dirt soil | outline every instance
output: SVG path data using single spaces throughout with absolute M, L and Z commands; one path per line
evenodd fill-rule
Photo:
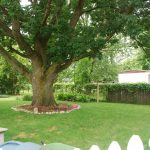
M 67 105 L 69 104 L 58 104 L 58 105 L 53 107 L 45 106 L 37 106 L 27 105 L 23 105 L 18 107 L 19 109 L 23 109 L 27 111 L 33 112 L 37 111 L 39 113 L 54 112 L 60 112 L 64 111 L 65 112 L 70 111 L 75 109 L 79 109 L 80 106 L 77 104 Z

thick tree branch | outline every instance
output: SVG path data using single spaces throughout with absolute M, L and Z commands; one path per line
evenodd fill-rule
M 58 19 L 60 16 L 64 2 L 64 0 L 60 5 L 56 10 L 56 11 L 53 16 L 50 22 L 50 24 L 55 25 L 57 23 Z M 51 33 L 48 33 L 50 34 L 43 38 L 43 36 L 42 39 L 44 39 L 44 42 L 47 43 L 51 36 Z M 36 38 L 38 41 L 40 36 L 41 37 L 39 34 L 39 32 L 38 34 L 37 32 Z
M 126 14 L 126 15 L 130 14 L 134 11 L 134 7 L 131 5 L 129 5 L 129 6 L 123 9 L 118 9 L 118 12 L 121 14 Z
M 50 65 L 48 69 L 46 70 L 45 75 L 46 73 L 46 78 L 50 78 L 51 74 L 57 71 L 56 70 L 56 69 L 58 65 L 56 62 L 56 64 Z
M 38 36 L 34 44 L 34 48 L 38 56 L 39 57 L 40 57 L 44 66 L 47 64 L 47 52 L 46 54 L 47 50 L 46 52 L 47 48 L 47 41 L 43 41 L 43 39 L 39 37 Z
M 56 11 L 53 16 L 50 23 L 54 25 L 54 23 L 55 25 L 57 21 L 61 13 L 61 12 L 64 2 L 61 2 L 61 4 L 56 10 Z
M 61 63 L 58 63 L 56 67 L 55 68 L 55 72 L 58 73 L 64 70 L 65 69 L 67 69 L 72 63 L 84 58 L 89 57 L 93 54 L 93 51 L 92 51 L 85 53 L 77 57 L 69 59 Z
M 20 32 L 20 24 L 19 20 L 15 19 L 14 19 L 12 23 L 12 31 L 13 35 L 19 46 L 21 50 L 22 50 L 26 51 L 28 55 L 32 55 L 33 53 L 33 51 L 29 44 L 26 42 L 24 38 Z
M 12 26 L 12 30 L 7 26 L 6 25 L 1 19 L 0 22 L 0 28 L 1 28 L 4 35 L 10 37 L 11 37 L 11 38 L 16 40 L 20 48 L 21 49 L 26 51 L 29 57 L 31 53 L 32 54 L 33 52 L 31 48 L 25 41 L 23 37 L 20 33 L 20 27 L 18 26 L 21 26 L 17 24 L 19 23 L 14 21 Z M 20 56 L 22 56 L 21 54 Z
M 72 16 L 71 20 L 70 21 L 70 27 L 74 29 L 77 24 L 77 23 L 79 19 L 82 14 L 82 12 L 84 4 L 84 0 L 78 0 L 78 3 L 73 15 Z
M 42 25 L 46 25 L 46 23 L 50 13 L 51 4 L 52 0 L 48 0 L 45 10 L 44 16 L 42 21 Z
M 81 59 L 92 56 L 94 53 L 95 55 L 95 52 L 91 50 L 92 51 L 90 51 L 86 53 L 81 54 L 80 56 L 69 59 L 62 63 L 58 64 L 56 68 L 56 72 L 58 73 L 67 68 L 74 62 L 79 61 Z M 105 42 L 106 43 L 112 38 L 115 33 L 112 33 L 112 34 L 106 37 Z
M 91 49 L 91 51 L 84 53 L 79 56 L 75 57 L 73 57 L 63 62 L 61 62 L 57 64 L 52 65 L 52 67 L 50 66 L 47 72 L 47 74 L 51 72 L 49 71 L 52 71 L 51 67 L 52 68 L 53 66 L 54 69 L 52 70 L 56 72 L 54 73 L 58 73 L 69 67 L 72 63 L 80 60 L 81 59 L 92 56 L 93 55 L 95 55 L 95 51 L 92 51 Z M 115 32 L 109 35 L 105 38 L 105 43 L 109 42 L 109 41 L 113 36 L 115 33 Z
M 18 44 L 19 48 L 24 51 L 26 51 L 26 52 L 29 56 L 33 54 L 34 53 L 31 47 L 25 40 L 25 39 L 21 33 L 20 28 L 21 23 L 20 18 L 20 17 L 16 11 L 12 20 L 12 33 L 15 39 Z M 21 9 L 20 0 L 17 0 L 17 2 Z
M 7 52 L 4 48 L 0 46 L 0 53 L 7 61 L 9 63 L 12 65 L 13 65 L 13 67 L 27 78 L 30 83 L 31 81 L 31 74 L 25 66 L 19 62 L 19 61 L 9 54 L 9 52 Z
M 27 58 L 31 58 L 29 56 L 25 54 L 20 52 L 11 46 L 8 46 L 9 50 L 9 52 L 13 52 L 21 56 L 22 57 Z
M 73 60 L 69 60 L 65 62 L 61 64 L 60 64 L 56 67 L 56 71 L 54 72 L 58 73 L 66 69 L 72 64 Z
M 1 19 L 0 21 L 0 27 L 3 31 L 5 35 L 10 37 L 13 38 L 14 38 L 12 32 L 12 30 L 7 26 L 5 24 Z

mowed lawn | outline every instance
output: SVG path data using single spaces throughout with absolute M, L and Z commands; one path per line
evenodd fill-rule
M 129 139 L 131 135 L 136 134 L 140 135 L 145 145 L 145 149 L 148 150 L 148 141 L 150 137 L 150 106 L 142 105 L 123 104 L 101 103 L 80 103 L 81 109 L 73 112 L 64 114 L 44 115 L 37 115 L 29 114 L 21 112 L 16 112 L 10 109 L 14 106 L 26 103 L 26 102 L 15 100 L 15 97 L 8 98 L 0 98 L 0 126 L 10 129 L 6 132 L 5 137 L 6 141 L 10 140 L 29 141 L 39 143 L 43 141 L 46 143 L 60 142 L 63 143 L 78 147 L 83 149 L 88 150 L 92 144 L 98 144 L 102 150 L 106 150 L 113 139 L 114 140 L 118 140 L 123 150 L 125 150 Z

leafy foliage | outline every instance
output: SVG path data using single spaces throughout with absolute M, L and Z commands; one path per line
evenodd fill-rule
M 137 1 L 103 1 L 99 0 L 95 2 L 91 0 L 86 1 L 83 8 L 83 15 L 79 21 L 74 32 L 74 35 L 72 36 L 73 31 L 68 22 L 70 22 L 72 15 L 73 10 L 79 5 L 75 2 L 70 2 L 69 6 L 66 1 L 53 1 L 52 4 L 53 7 L 49 10 L 52 12 L 48 15 L 47 24 L 42 26 L 41 23 L 45 14 L 45 7 L 48 2 L 47 0 L 42 1 L 24 6 L 22 6 L 16 1 L 13 2 L 9 0 L 8 1 L 2 0 L 0 5 L 8 11 L 8 15 L 3 15 L 3 9 L 0 10 L 2 19 L 5 21 L 6 25 L 10 26 L 13 18 L 18 18 L 21 22 L 20 27 L 24 36 L 25 40 L 31 44 L 34 44 L 37 33 L 41 34 L 41 38 L 45 39 L 50 38 L 48 45 L 48 49 L 47 53 L 51 59 L 50 58 L 51 63 L 56 62 L 63 61 L 71 58 L 78 57 L 84 53 L 88 53 L 87 50 L 93 51 L 92 55 L 94 56 L 100 52 L 102 48 L 104 48 L 107 41 L 106 38 L 113 35 L 115 33 L 121 32 L 126 28 L 122 27 L 128 25 L 127 30 L 133 37 L 137 32 L 143 30 L 138 25 L 138 21 L 144 22 L 141 20 L 137 20 L 136 16 L 132 14 L 132 10 L 135 14 L 139 9 L 145 13 L 143 6 L 148 7 L 147 5 L 139 0 Z M 9 42 L 17 44 L 13 39 L 8 38 Z M 149 33 L 144 33 L 139 35 L 140 39 L 144 35 Z M 144 18 L 144 15 L 143 19 L 148 22 L 148 17 Z M 135 22 L 138 27 L 134 29 Z M 2 42 L 5 42 L 5 38 L 3 38 Z M 149 26 L 145 22 L 144 25 Z M 132 15 L 125 15 L 129 13 Z
M 128 30 L 126 30 L 132 39 L 134 39 L 137 43 L 140 48 L 141 46 L 143 50 L 147 56 L 148 57 L 150 57 L 150 44 L 149 40 L 150 36 L 150 27 L 149 29 L 150 23 L 150 12 L 149 7 L 150 9 L 150 2 L 148 1 L 143 2 L 145 3 L 141 3 L 142 8 L 136 9 L 135 15 L 130 17 L 130 19 L 128 19 L 127 24 L 128 24 L 126 28 Z
M 129 58 L 120 65 L 120 69 L 123 70 L 149 70 L 150 68 L 150 58 L 148 57 L 147 56 L 141 49 L 137 49 L 138 51 L 138 53 L 133 56 L 135 57 Z
M 21 98 L 23 101 L 32 101 L 32 95 L 31 94 L 27 94 L 25 95 Z
M 127 90 L 129 92 L 135 92 L 139 90 L 141 90 L 150 91 L 150 85 L 145 83 L 130 84 L 125 83 L 127 84 L 114 83 L 116 84 L 107 84 L 103 85 L 106 86 L 108 90 L 112 91 L 123 90 Z
M 1 57 L 0 58 L 0 86 L 1 84 L 0 89 L 0 94 L 19 94 L 20 90 L 25 88 L 25 87 L 27 83 L 26 81 L 22 76 L 12 69 L 10 65 Z
M 96 102 L 96 99 L 92 97 L 85 94 L 81 94 L 75 93 L 74 94 L 68 93 L 59 93 L 57 96 L 57 100 L 63 101 L 67 101 L 80 102 Z

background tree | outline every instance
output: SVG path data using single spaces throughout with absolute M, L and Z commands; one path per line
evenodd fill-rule
M 150 27 L 149 29 L 150 23 L 150 2 L 149 0 L 145 0 L 145 1 L 142 6 L 142 7 L 137 9 L 137 11 L 136 11 L 134 16 L 132 15 L 128 20 L 125 32 L 123 33 L 126 35 L 130 35 L 130 38 L 134 39 L 139 47 L 144 51 L 145 55 L 144 57 L 150 58 L 150 40 L 149 42 L 150 36 Z M 133 29 L 134 27 L 134 31 Z
M 98 56 L 108 43 L 112 44 L 112 37 L 116 34 L 125 30 L 126 30 L 126 26 L 131 18 L 136 19 L 135 13 L 140 9 L 144 11 L 145 2 L 140 0 L 132 1 L 129 0 L 125 1 L 120 0 L 116 1 L 104 0 L 95 0 L 97 1 L 89 0 L 68 1 L 62 0 L 30 0 L 30 4 L 25 6 L 21 5 L 20 0 L 0 0 L 0 54 L 16 69 L 25 76 L 32 85 L 33 93 L 33 98 L 32 105 L 52 106 L 56 105 L 53 94 L 53 85 L 59 73 L 74 62 L 86 57 L 93 57 Z M 23 64 L 11 53 L 15 53 L 31 61 L 31 67 L 29 68 L 24 64 Z
M 148 56 L 142 51 L 144 50 L 138 49 L 138 53 L 135 55 L 134 56 L 134 57 L 126 59 L 126 61 L 125 61 L 121 64 L 120 65 L 120 69 L 121 71 L 126 70 L 150 70 L 150 58 L 146 57 Z
M 12 68 L 1 56 L 0 58 L 0 86 L 1 84 L 0 89 L 0 94 L 19 94 L 20 91 L 26 88 L 27 82 L 24 77 L 19 74 L 14 70 Z

